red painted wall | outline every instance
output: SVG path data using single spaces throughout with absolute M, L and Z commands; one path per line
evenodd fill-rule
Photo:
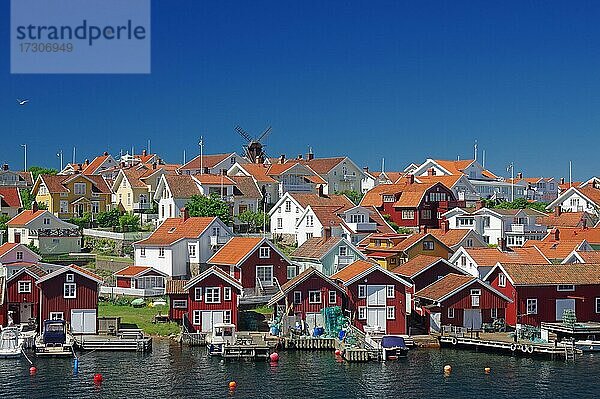
M 337 289 L 317 275 L 314 275 L 297 286 L 287 295 L 288 303 L 291 306 L 294 302 L 294 292 L 298 291 L 301 292 L 301 304 L 294 304 L 291 313 L 298 314 L 304 319 L 306 313 L 318 313 L 324 308 L 334 306 L 343 306 L 343 300 L 345 296 L 345 291 Z M 313 304 L 309 302 L 309 291 L 321 291 L 321 303 Z M 333 303 L 329 303 L 329 291 L 336 291 L 336 301 Z M 285 306 L 285 299 L 283 299 L 277 304 Z
M 254 288 L 256 285 L 256 265 L 273 265 L 273 275 L 277 278 L 280 285 L 283 285 L 287 280 L 287 266 L 291 264 L 284 259 L 272 248 L 270 251 L 270 257 L 265 259 L 259 258 L 259 248 L 257 248 L 255 252 L 244 261 L 235 271 L 234 277 L 239 280 L 240 278 L 240 268 L 241 270 L 241 283 L 244 288 Z M 221 266 L 222 270 L 229 274 L 229 266 Z
M 169 319 L 176 321 L 180 321 L 183 319 L 183 315 L 188 312 L 188 308 L 173 308 L 173 300 L 187 300 L 189 308 L 189 299 L 187 294 L 169 294 L 170 307 L 169 312 Z
M 439 276 L 444 276 L 451 273 L 458 273 L 458 271 L 454 268 L 441 261 L 439 261 L 429 269 L 417 276 L 412 280 L 414 284 L 414 292 L 421 290 L 423 288 L 428 286 L 437 281 Z
M 116 280 L 116 286 L 122 288 L 131 288 L 131 278 L 129 277 L 117 277 Z
M 366 306 L 367 298 L 358 298 L 358 285 L 394 285 L 395 289 L 394 298 L 386 298 L 386 306 L 395 306 L 395 320 L 386 320 L 386 334 L 407 334 L 406 309 L 405 300 L 406 302 L 406 286 L 395 280 L 377 269 L 366 277 L 367 281 L 362 280 L 354 283 L 347 287 L 348 301 L 348 309 L 352 311 L 354 323 L 355 326 L 363 330 L 367 320 L 358 320 L 358 308 L 362 306 Z
M 13 305 L 17 306 L 22 303 L 31 303 L 33 307 L 33 317 L 37 319 L 39 310 L 39 290 L 36 284 L 36 279 L 26 273 L 22 273 L 10 281 L 7 282 L 6 291 L 6 296 L 5 301 L 8 305 L 7 309 Z M 31 293 L 18 293 L 18 281 L 29 281 L 31 284 Z M 27 322 L 25 320 L 20 320 L 20 316 L 19 312 L 15 312 L 12 316 L 15 323 Z
M 491 309 L 497 309 L 498 317 L 505 317 L 505 309 L 507 305 L 507 301 L 489 290 L 483 285 L 479 283 L 475 283 L 466 288 L 449 298 L 441 304 L 441 321 L 443 325 L 463 326 L 463 309 L 481 309 L 483 323 L 489 323 L 493 321 L 491 314 Z M 479 306 L 472 306 L 470 289 L 481 289 L 481 294 L 479 300 Z M 454 308 L 454 318 L 448 318 L 448 308 Z
M 64 297 L 64 283 L 66 283 L 66 275 L 70 272 L 65 272 L 51 279 L 42 282 L 38 285 L 41 289 L 41 321 L 49 319 L 50 312 L 62 312 L 66 321 L 70 323 L 71 309 L 93 309 L 98 310 L 98 284 L 94 281 L 74 272 L 74 281 L 76 284 L 76 298 L 70 299 Z

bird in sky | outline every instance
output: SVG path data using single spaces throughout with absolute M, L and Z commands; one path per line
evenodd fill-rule
M 17 99 L 18 104 L 21 106 L 24 106 L 30 101 L 26 99 L 24 100 Z

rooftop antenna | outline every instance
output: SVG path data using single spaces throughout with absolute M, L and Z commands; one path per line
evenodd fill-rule
M 385 162 L 385 158 L 382 158 L 381 171 L 383 174 L 384 172 Z
M 457 160 L 460 161 L 460 155 L 457 155 Z
M 270 126 L 265 129 L 258 137 L 254 138 L 246 131 L 237 124 L 234 128 L 247 142 L 243 147 L 246 158 L 252 163 L 264 163 L 265 159 L 268 157 L 264 149 L 265 146 L 262 141 L 271 133 L 272 127 Z
M 64 170 L 63 169 L 63 151 L 61 148 L 57 154 L 57 156 L 60 160 L 60 171 Z
M 476 163 L 477 159 L 478 151 L 478 147 L 477 140 L 475 140 L 474 147 L 474 160 Z
M 186 151 L 184 148 L 183 153 L 183 164 L 181 165 L 185 165 L 186 163 Z

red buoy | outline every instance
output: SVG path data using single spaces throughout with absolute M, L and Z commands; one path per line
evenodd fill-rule
M 279 358 L 279 356 L 277 352 L 272 352 L 274 353 L 271 353 L 269 357 L 270 357 L 270 361 L 273 362 L 278 362 Z
M 37 372 L 37 368 L 35 366 L 31 366 L 29 370 L 30 371 L 30 375 L 35 375 Z
M 102 383 L 103 381 L 103 376 L 100 374 L 98 373 L 94 375 L 93 379 L 96 384 Z
M 335 353 L 336 356 L 341 356 L 341 350 L 337 349 L 336 349 L 334 353 Z
M 232 390 L 233 390 L 237 387 L 237 383 L 235 381 L 231 381 L 230 383 L 229 381 L 229 389 Z

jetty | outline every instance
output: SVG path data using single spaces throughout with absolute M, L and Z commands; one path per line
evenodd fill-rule
M 78 335 L 74 337 L 75 346 L 82 351 L 125 351 L 148 352 L 152 351 L 152 338 L 144 334 L 142 330 L 138 329 L 122 329 L 115 335 Z

